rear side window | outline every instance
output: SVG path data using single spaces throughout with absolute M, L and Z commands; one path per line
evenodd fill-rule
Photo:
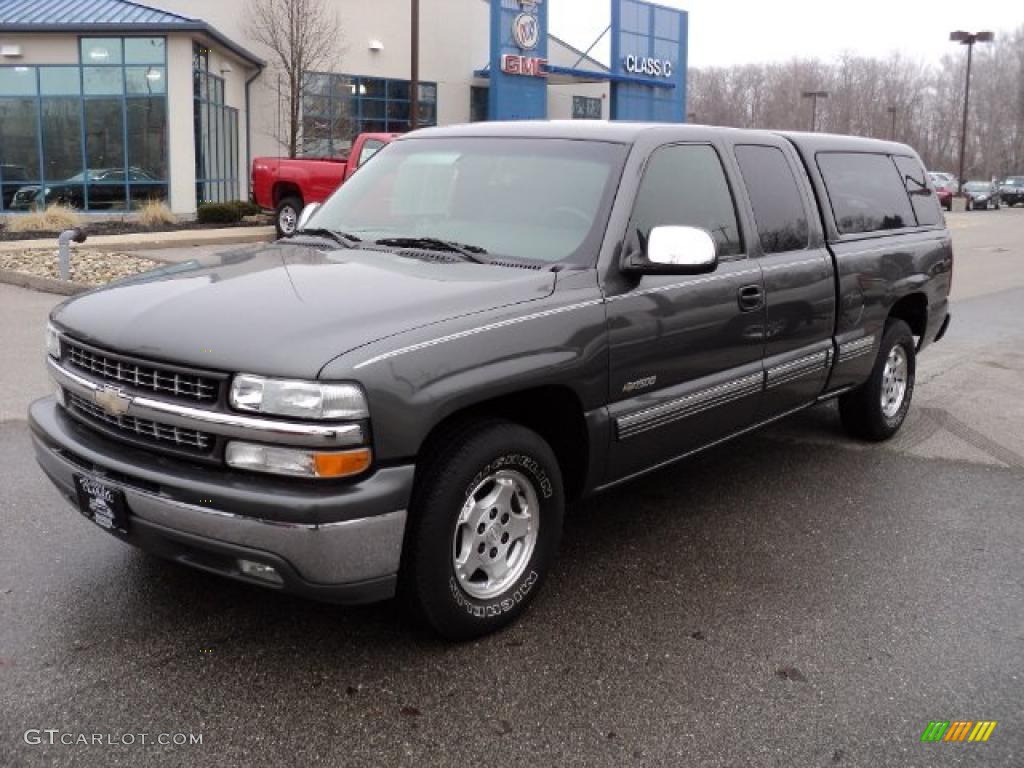
M 917 161 L 909 157 L 899 156 L 893 158 L 903 179 L 906 190 L 911 202 L 919 226 L 929 226 L 942 224 L 942 216 L 937 198 L 927 181 L 927 174 Z
M 809 225 L 803 199 L 789 163 L 781 150 L 775 147 L 756 145 L 736 146 L 735 153 L 750 199 L 763 251 L 767 254 L 804 249 L 808 244 Z
M 840 234 L 845 235 L 897 229 L 916 226 L 916 221 L 906 191 L 895 165 L 887 155 L 862 153 L 819 153 L 816 159 L 823 177 Z
M 641 247 L 645 248 L 652 229 L 659 226 L 689 226 L 705 229 L 713 236 L 720 257 L 736 256 L 743 253 L 734 203 L 721 162 L 715 150 L 708 145 L 674 145 L 655 150 L 649 161 L 637 197 L 629 228 L 630 235 L 638 238 Z

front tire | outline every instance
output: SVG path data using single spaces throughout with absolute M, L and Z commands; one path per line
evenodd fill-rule
M 894 436 L 902 425 L 909 410 L 915 385 L 916 365 L 915 343 L 910 327 L 903 320 L 890 320 L 887 324 L 873 369 L 867 382 L 856 390 L 839 398 L 839 410 L 842 423 L 848 434 L 859 439 L 876 442 L 887 440 Z
M 564 513 L 564 494 L 561 473 L 552 449 L 539 435 L 521 426 L 500 420 L 472 425 L 433 442 L 414 493 L 407 536 L 406 554 L 402 569 L 402 592 L 414 611 L 435 631 L 449 640 L 463 641 L 489 634 L 518 619 L 537 594 L 555 559 L 561 536 Z
M 274 222 L 276 231 L 279 238 L 286 238 L 294 235 L 297 227 L 297 223 L 302 209 L 302 202 L 298 197 L 290 196 L 282 199 L 278 204 L 275 210 Z

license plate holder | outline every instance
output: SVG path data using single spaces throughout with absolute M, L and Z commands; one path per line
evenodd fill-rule
M 82 475 L 75 475 L 74 480 L 81 514 L 106 530 L 127 533 L 129 525 L 129 514 L 124 492 L 119 489 L 111 487 L 94 478 Z

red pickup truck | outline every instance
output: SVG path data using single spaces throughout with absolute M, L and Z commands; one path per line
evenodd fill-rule
M 252 175 L 253 201 L 262 208 L 274 212 L 275 226 L 280 237 L 288 237 L 294 234 L 300 213 L 306 204 L 325 200 L 361 166 L 399 134 L 391 133 L 363 133 L 356 138 L 347 157 L 319 159 L 294 159 L 267 157 L 258 157 L 253 160 Z

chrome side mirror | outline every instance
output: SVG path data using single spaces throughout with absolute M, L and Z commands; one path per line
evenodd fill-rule
M 321 203 L 314 202 L 306 205 L 301 212 L 296 225 L 296 232 L 298 232 L 305 228 L 311 218 L 321 207 Z
M 711 235 L 705 230 L 696 227 L 680 226 L 662 226 L 653 228 L 650 233 L 645 254 L 639 257 L 635 255 L 625 258 L 622 267 L 623 271 L 644 274 L 675 274 L 682 275 L 712 273 L 717 267 L 718 262 L 716 245 Z

